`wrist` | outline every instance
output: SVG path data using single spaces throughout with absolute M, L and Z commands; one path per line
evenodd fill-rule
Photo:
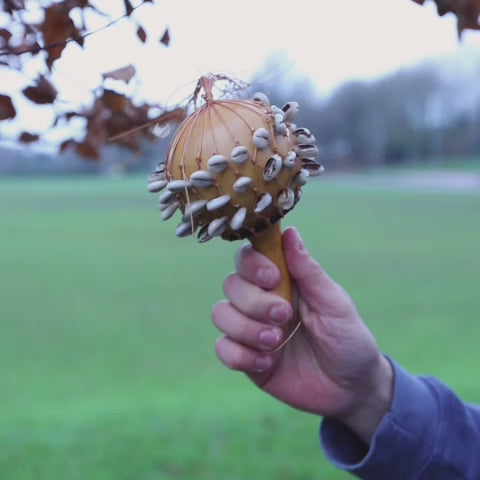
M 377 367 L 373 370 L 372 380 L 366 388 L 364 392 L 356 399 L 354 408 L 347 413 L 341 416 L 338 420 L 349 428 L 364 442 L 369 445 L 383 418 L 390 409 L 393 397 L 393 389 L 394 377 L 393 368 L 390 362 L 382 355 L 379 359 Z

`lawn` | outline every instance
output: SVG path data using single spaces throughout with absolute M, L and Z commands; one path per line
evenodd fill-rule
M 216 359 L 213 346 L 218 335 L 210 321 L 210 306 L 222 296 L 221 284 L 225 275 L 233 269 L 233 255 L 239 244 L 215 241 L 200 245 L 190 238 L 178 239 L 174 235 L 175 219 L 163 224 L 156 209 L 156 196 L 147 194 L 143 177 L 123 179 L 0 179 L 0 446 L 0 477 L 4 480 L 294 480 L 345 480 L 351 477 L 330 467 L 317 444 L 319 418 L 290 409 L 256 390 L 242 374 L 228 371 Z M 480 402 L 480 384 L 476 383 L 480 352 L 478 348 L 480 300 L 480 195 L 408 192 L 357 188 L 353 184 L 329 183 L 328 178 L 307 185 L 301 204 L 283 222 L 299 227 L 311 251 L 331 275 L 349 291 L 383 349 L 413 372 L 436 374 L 468 400 Z

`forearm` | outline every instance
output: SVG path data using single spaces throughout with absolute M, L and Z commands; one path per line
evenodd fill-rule
M 391 408 L 383 418 L 369 446 L 349 429 L 337 421 L 330 419 L 324 419 L 321 430 L 321 441 L 328 458 L 338 467 L 366 480 L 383 480 L 387 477 L 391 480 L 419 479 L 452 480 L 472 480 L 480 478 L 480 459 L 477 454 L 480 447 L 480 410 L 464 403 L 447 387 L 435 379 L 414 377 L 394 363 L 395 374 L 394 395 Z

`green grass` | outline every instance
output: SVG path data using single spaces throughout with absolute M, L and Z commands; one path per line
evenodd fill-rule
M 2 480 L 155 480 L 159 479 L 226 480 L 346 479 L 351 477 L 332 468 L 325 460 L 317 443 L 318 418 L 292 410 L 256 390 L 243 375 L 225 370 L 215 358 L 213 346 L 218 334 L 209 321 L 211 305 L 222 297 L 221 283 L 233 266 L 233 256 L 239 244 L 217 240 L 201 245 L 189 238 L 178 240 L 174 234 L 175 220 L 162 223 L 156 210 L 156 197 L 146 194 L 144 178 L 123 179 L 24 179 L 0 181 L 0 469 Z M 480 402 L 480 385 L 476 382 L 479 351 L 480 195 L 427 194 L 357 188 L 321 180 L 307 186 L 301 204 L 283 223 L 297 225 L 313 253 L 336 280 L 348 289 L 383 350 L 415 373 L 431 373 L 442 378 L 468 400 Z

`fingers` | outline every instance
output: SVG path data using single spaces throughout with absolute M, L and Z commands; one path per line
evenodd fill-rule
M 251 319 L 247 317 L 226 301 L 221 301 L 214 306 L 212 312 L 212 319 L 217 328 L 232 340 L 257 350 L 264 351 L 271 351 L 281 344 L 283 337 L 283 333 L 281 329 L 277 327 L 269 326 Z
M 349 308 L 352 303 L 347 293 L 335 282 L 331 279 L 321 267 L 309 254 L 297 230 L 293 228 L 289 228 L 284 233 L 283 239 L 285 255 L 289 271 L 297 287 L 298 293 L 313 310 L 319 312 L 329 313 L 329 310 L 333 310 L 337 313 L 346 308 Z
M 266 354 L 259 354 L 259 352 L 237 343 L 227 337 L 222 337 L 217 342 L 215 347 L 217 355 L 224 365 L 232 369 L 247 372 L 263 372 L 269 369 L 273 366 L 273 358 Z
M 233 307 L 246 316 L 264 323 L 270 323 L 276 325 L 284 325 L 292 318 L 293 314 L 292 306 L 286 300 L 271 292 L 265 290 L 251 283 L 238 274 L 235 273 L 228 276 L 224 283 L 224 291 L 227 298 Z
M 235 258 L 236 270 L 239 275 L 246 280 L 256 285 L 265 289 L 273 289 L 280 283 L 280 272 L 277 266 L 265 256 L 254 250 L 250 244 L 246 244 L 238 250 Z

